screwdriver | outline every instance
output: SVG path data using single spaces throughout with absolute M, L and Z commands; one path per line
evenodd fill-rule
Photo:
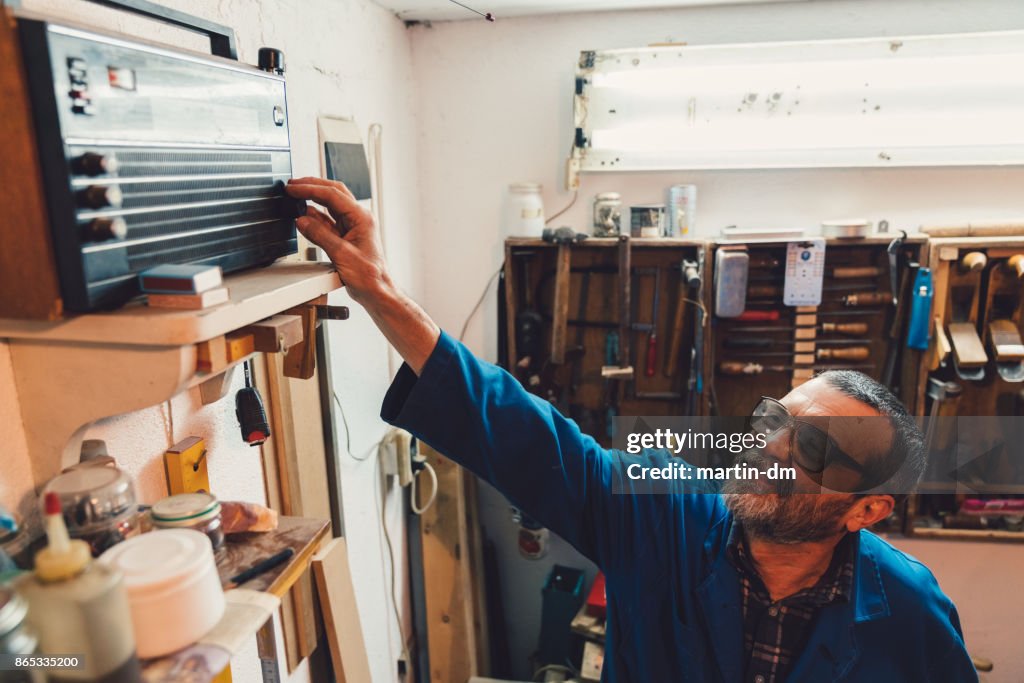
M 870 344 L 871 339 L 825 339 L 792 341 L 763 338 L 730 337 L 723 340 L 723 346 L 730 349 L 751 348 L 768 348 L 774 346 L 788 346 L 792 347 L 801 344 L 834 345 L 863 345 Z
M 864 335 L 868 334 L 869 326 L 867 323 L 823 323 L 817 326 L 809 325 L 780 327 L 764 326 L 735 327 L 731 330 L 738 333 L 745 332 L 789 332 L 804 329 L 812 330 L 815 329 L 824 333 L 833 333 L 845 335 Z
M 837 365 L 820 365 L 804 366 L 782 365 L 764 365 L 752 362 L 726 361 L 719 365 L 719 372 L 726 375 L 754 375 L 766 372 L 786 372 L 796 369 L 831 370 L 854 370 L 873 369 L 875 364 Z

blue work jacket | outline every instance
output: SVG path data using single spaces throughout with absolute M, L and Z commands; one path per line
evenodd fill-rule
M 625 464 L 669 455 L 648 452 L 638 457 L 603 448 L 546 402 L 529 393 L 507 372 L 478 358 L 444 332 L 419 377 L 403 365 L 383 402 L 382 418 L 406 430 L 495 486 L 517 505 L 577 548 L 605 572 L 608 603 L 604 681 L 619 683 L 734 682 L 744 681 L 744 662 L 740 581 L 724 550 L 733 518 L 719 495 L 712 493 L 647 494 L 624 475 Z M 792 682 L 854 681 L 868 683 L 977 681 L 977 676 L 964 645 L 957 610 L 926 567 L 872 533 L 861 530 L 854 539 L 855 567 L 852 600 L 823 606 L 808 641 L 787 678 Z

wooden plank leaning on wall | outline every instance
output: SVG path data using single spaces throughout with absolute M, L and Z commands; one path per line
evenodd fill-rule
M 305 381 L 284 376 L 285 358 L 282 353 L 266 353 L 256 364 L 255 382 L 264 399 L 272 435 L 263 445 L 263 468 L 269 506 L 286 515 L 325 519 L 331 518 L 318 380 L 316 376 Z M 312 577 L 306 573 L 282 602 L 281 620 L 289 673 L 316 649 L 323 622 L 314 596 Z
M 421 517 L 422 568 L 426 595 L 426 617 L 431 683 L 447 683 L 489 673 L 488 624 L 483 588 L 482 542 L 476 507 L 476 480 L 473 475 L 424 444 L 419 443 L 420 452 L 437 473 L 438 491 L 434 503 Z M 417 487 L 421 506 L 430 492 Z

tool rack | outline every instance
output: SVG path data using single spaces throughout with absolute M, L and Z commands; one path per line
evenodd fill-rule
M 676 300 L 683 279 L 682 262 L 707 261 L 708 244 L 701 241 L 673 239 L 631 240 L 628 268 L 631 274 L 628 284 L 619 277 L 622 248 L 615 238 L 593 238 L 571 245 L 554 245 L 538 239 L 508 239 L 504 272 L 506 347 L 505 367 L 529 388 L 571 413 L 584 430 L 608 445 L 606 405 L 613 400 L 620 415 L 682 415 L 686 407 L 695 335 L 694 319 L 701 308 L 689 301 L 683 310 L 678 343 L 673 338 Z M 539 331 L 533 349 L 524 349 L 522 335 L 517 335 L 517 319 L 525 310 L 539 313 Z M 612 364 L 632 368 L 632 373 L 622 373 L 613 379 L 601 373 Z M 608 336 L 618 334 L 618 353 L 606 359 Z M 695 414 L 707 414 L 707 393 L 696 396 Z M 689 298 L 707 308 L 706 291 L 690 290 Z M 649 325 L 657 320 L 656 342 L 651 346 Z M 679 346 L 678 356 L 671 355 L 672 346 Z M 655 350 L 653 360 L 647 355 L 651 347 Z M 655 280 L 660 290 L 655 298 Z M 646 372 L 652 360 L 653 373 Z
M 724 375 L 718 370 L 721 361 L 745 361 L 745 350 L 726 348 L 726 340 L 755 335 L 775 351 L 793 351 L 761 365 L 815 365 L 816 341 L 845 337 L 817 331 L 815 325 L 854 321 L 866 324 L 865 332 L 855 336 L 869 340 L 869 357 L 862 361 L 823 361 L 819 364 L 874 365 L 863 371 L 879 379 L 892 345 L 896 353 L 894 382 L 908 406 L 915 404 L 917 360 L 899 338 L 892 342 L 889 335 L 897 312 L 891 302 L 852 308 L 842 304 L 843 289 L 825 291 L 821 306 L 793 309 L 782 305 L 782 282 L 787 242 L 743 242 L 753 261 L 748 288 L 748 310 L 779 310 L 780 318 L 774 321 L 746 321 L 716 317 L 713 310 L 714 255 L 718 248 L 736 246 L 732 243 L 669 239 L 631 239 L 629 308 L 622 304 L 619 240 L 601 238 L 560 246 L 537 240 L 509 239 L 506 243 L 505 282 L 505 366 L 526 385 L 562 407 L 572 404 L 577 415 L 584 414 L 583 430 L 601 438 L 595 417 L 579 411 L 600 411 L 610 394 L 600 369 L 607 364 L 604 352 L 608 332 L 627 326 L 630 330 L 625 363 L 634 370 L 617 393 L 621 415 L 703 415 L 744 416 L 762 395 L 781 396 L 813 374 L 813 367 L 755 374 Z M 827 240 L 826 267 L 872 267 L 877 271 L 868 277 L 826 282 L 829 288 L 849 283 L 852 292 L 890 292 L 887 248 L 895 235 L 849 240 Z M 698 354 L 690 354 L 697 337 L 697 309 L 691 301 L 683 315 L 679 355 L 671 354 L 677 303 L 681 295 L 682 261 L 703 262 L 700 288 L 687 291 L 690 298 L 703 304 L 705 327 Z M 533 352 L 541 358 L 529 358 L 517 336 L 517 319 L 524 310 L 539 312 L 541 332 Z M 693 358 L 700 358 L 701 391 L 692 411 L 687 411 L 687 381 L 691 375 Z M 920 259 L 924 236 L 910 236 L 901 247 L 901 265 Z M 653 377 L 647 374 L 650 322 L 656 321 L 656 353 Z M 772 281 L 778 289 L 777 296 L 749 295 Z M 778 331 L 743 332 L 746 327 L 779 327 Z M 572 377 L 580 346 L 584 347 L 576 380 Z M 558 268 L 570 274 L 558 288 Z M 554 363 L 559 344 L 567 357 Z M 797 322 L 812 327 L 786 331 Z
M 1024 349 L 1017 348 L 1024 311 L 1024 281 L 1015 267 L 1024 253 L 1024 237 L 1007 235 L 983 236 L 931 236 L 921 262 L 931 268 L 934 282 L 934 297 L 930 322 L 930 347 L 918 357 L 915 403 L 918 415 L 947 418 L 981 416 L 1024 417 L 1024 382 L 1006 380 L 997 367 L 997 358 L 1012 368 L 1024 357 Z M 937 495 L 913 496 L 903 531 L 908 535 L 969 540 L 995 540 L 1024 542 L 1024 532 L 992 528 L 951 528 L 968 521 L 963 515 L 954 520 L 965 498 L 990 499 L 1024 495 L 1024 485 L 1000 484 L 994 495 L 982 484 L 965 485 L 958 482 L 955 491 L 935 473 L 956 468 L 956 462 L 949 462 L 948 467 L 928 470 L 920 491 Z M 1018 471 L 1017 482 L 1024 467 L 1019 444 L 1006 444 L 1002 451 L 987 453 L 978 467 Z M 1009 343 L 995 344 L 988 323 L 1004 319 Z M 953 382 L 960 391 L 947 404 L 941 384 Z M 943 527 L 933 525 L 942 518 Z
M 891 301 L 866 306 L 845 306 L 841 298 L 847 294 L 891 292 L 887 247 L 896 235 L 884 235 L 855 239 L 827 239 L 825 262 L 826 274 L 821 306 L 792 308 L 782 305 L 782 292 L 787 242 L 743 242 L 751 258 L 748 282 L 747 311 L 779 311 L 778 321 L 749 321 L 713 316 L 708 340 L 716 415 L 745 416 L 762 396 L 780 397 L 818 372 L 813 366 L 874 366 L 858 368 L 878 381 L 881 377 L 891 346 L 896 354 L 892 384 L 906 405 L 913 406 L 916 386 L 916 363 L 905 362 L 914 352 L 904 347 L 905 334 L 891 340 L 890 334 L 897 312 Z M 869 353 L 865 360 L 814 359 L 820 349 L 840 348 L 831 341 L 854 338 L 868 340 Z M 745 350 L 726 347 L 728 340 L 751 335 L 772 342 L 775 351 L 793 350 L 791 355 L 760 359 L 745 358 Z M 901 248 L 901 269 L 910 261 L 918 261 L 925 239 L 922 235 L 908 236 Z M 767 369 L 759 374 L 723 374 L 720 364 L 732 361 L 748 362 L 752 360 Z M 822 332 L 818 327 L 823 323 L 864 323 L 867 330 L 853 335 Z M 830 279 L 827 273 L 836 268 L 876 268 L 877 274 L 862 278 Z M 773 296 L 760 295 L 757 289 L 771 281 L 777 283 L 777 294 Z M 707 290 L 714 285 L 714 267 L 705 272 Z M 778 331 L 744 332 L 749 327 L 766 328 L 778 326 Z M 770 365 L 794 367 L 783 371 L 767 371 Z M 719 242 L 712 247 L 712 252 L 735 243 Z M 909 305 L 909 295 L 905 294 L 905 304 Z M 796 330 L 781 329 L 799 326 Z

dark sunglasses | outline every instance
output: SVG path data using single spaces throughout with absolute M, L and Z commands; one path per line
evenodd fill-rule
M 868 468 L 843 451 L 827 433 L 828 417 L 804 419 L 794 417 L 782 403 L 770 397 L 762 397 L 748 419 L 748 428 L 750 432 L 764 435 L 769 438 L 787 429 L 789 434 L 789 442 L 788 446 L 790 458 L 814 479 L 820 486 L 821 476 L 826 468 L 832 465 L 842 465 L 858 473 L 863 481 L 869 480 L 871 472 Z

